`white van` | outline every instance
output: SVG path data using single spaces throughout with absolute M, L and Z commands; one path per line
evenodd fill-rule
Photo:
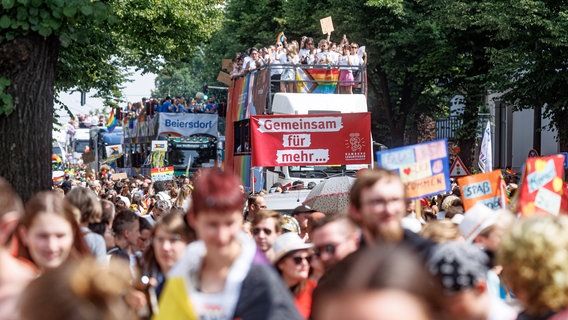
M 294 115 L 311 114 L 336 113 L 359 113 L 368 111 L 366 97 L 362 94 L 316 94 L 294 93 L 276 93 L 273 98 L 270 112 L 275 115 L 288 114 Z M 354 176 L 357 171 L 362 168 L 368 168 L 368 165 L 328 165 L 324 166 L 299 166 L 277 167 L 268 167 L 266 174 L 266 184 L 268 188 L 276 182 L 279 182 L 283 185 L 291 184 L 295 181 L 303 181 L 305 186 L 310 182 L 318 183 L 329 177 L 340 176 L 345 175 Z

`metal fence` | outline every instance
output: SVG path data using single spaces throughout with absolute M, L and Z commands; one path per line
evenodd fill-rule
M 461 116 L 450 116 L 446 118 L 440 118 L 436 120 L 436 139 L 442 139 L 455 140 L 457 131 L 460 129 L 463 123 Z M 481 138 L 486 122 L 491 119 L 491 115 L 488 113 L 479 113 L 478 116 L 476 135 L 477 138 Z

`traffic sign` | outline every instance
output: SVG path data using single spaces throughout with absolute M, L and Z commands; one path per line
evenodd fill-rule
M 461 177 L 469 175 L 469 173 L 460 157 L 458 155 L 451 166 L 450 171 L 450 177 L 453 178 Z

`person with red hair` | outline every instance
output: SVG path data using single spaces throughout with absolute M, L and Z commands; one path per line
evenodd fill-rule
M 199 240 L 190 244 L 181 260 L 170 271 L 159 302 L 159 311 L 155 319 L 288 319 L 302 319 L 295 306 L 289 290 L 283 285 L 282 281 L 257 248 L 253 239 L 242 230 L 243 218 L 242 211 L 245 199 L 241 191 L 239 178 L 233 174 L 216 169 L 206 169 L 197 177 L 192 195 L 192 205 L 187 214 L 188 223 L 195 229 Z

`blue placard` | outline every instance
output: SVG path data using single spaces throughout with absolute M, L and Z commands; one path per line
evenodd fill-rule
M 568 152 L 561 152 L 559 153 L 564 155 L 564 168 L 567 169 L 568 169 Z
M 401 179 L 406 186 L 407 197 L 412 200 L 449 191 L 451 187 L 447 141 L 444 139 L 377 152 L 376 154 L 378 165 L 386 169 L 398 172 Z

